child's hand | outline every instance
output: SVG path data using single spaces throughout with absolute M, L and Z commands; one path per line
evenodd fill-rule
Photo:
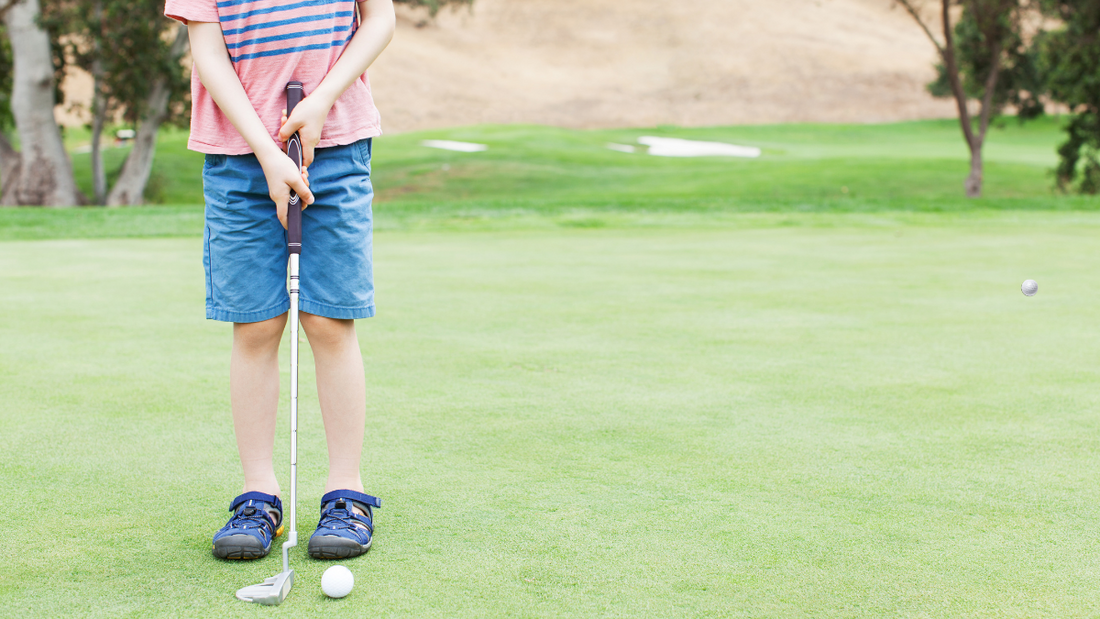
M 291 190 L 295 191 L 301 199 L 303 209 L 314 202 L 314 196 L 309 188 L 308 173 L 303 169 L 300 174 L 297 167 L 292 160 L 276 148 L 271 155 L 260 162 L 269 188 L 269 195 L 276 205 L 277 209 L 277 215 L 284 228 L 287 228 L 287 213 Z
M 297 131 L 301 139 L 303 150 L 303 167 L 308 167 L 314 159 L 314 150 L 319 141 L 323 127 L 331 106 L 324 103 L 321 98 L 307 96 L 298 103 L 288 119 L 285 109 L 283 111 L 279 139 L 285 143 Z

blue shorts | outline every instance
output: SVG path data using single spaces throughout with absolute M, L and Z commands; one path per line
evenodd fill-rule
M 278 220 L 261 167 L 254 155 L 207 155 L 205 161 L 203 177 L 205 203 L 204 262 L 206 277 L 206 313 L 208 319 L 246 323 L 263 321 L 288 312 L 286 231 Z M 372 266 L 372 186 L 370 178 L 371 142 L 369 138 L 349 145 L 318 149 L 309 170 L 310 186 L 316 201 L 303 211 L 300 274 L 300 310 L 307 313 L 338 319 L 356 319 L 374 316 L 374 292 Z

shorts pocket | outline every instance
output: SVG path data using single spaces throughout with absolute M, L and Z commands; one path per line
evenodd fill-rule
M 368 176 L 370 175 L 371 167 L 372 145 L 372 138 L 366 138 L 359 141 L 354 144 L 357 161 L 365 170 Z
M 222 154 L 206 154 L 204 161 L 204 171 L 218 166 L 224 163 L 226 156 Z

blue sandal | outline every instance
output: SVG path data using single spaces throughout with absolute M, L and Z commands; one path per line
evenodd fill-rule
M 350 490 L 335 490 L 324 495 L 321 500 L 321 517 L 317 528 L 309 540 L 308 549 L 309 555 L 316 559 L 343 559 L 362 555 L 370 549 L 374 527 L 372 508 L 381 508 L 381 502 L 379 498 Z M 352 508 L 361 509 L 365 514 L 360 514 Z
M 223 559 L 255 559 L 264 557 L 269 553 L 272 540 L 282 534 L 282 504 L 277 496 L 259 492 L 247 492 L 233 499 L 229 509 L 234 514 L 227 524 L 213 536 L 213 556 Z

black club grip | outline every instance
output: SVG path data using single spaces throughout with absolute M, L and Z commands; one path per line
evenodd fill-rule
M 301 230 L 302 205 L 299 196 L 291 189 L 287 213 L 288 233 L 287 237 L 289 253 L 300 254 L 301 250 L 302 228 Z M 295 107 L 304 97 L 302 82 L 292 81 L 286 85 L 286 111 L 288 118 Z M 296 131 L 287 142 L 287 153 L 301 171 L 303 156 L 300 135 Z

